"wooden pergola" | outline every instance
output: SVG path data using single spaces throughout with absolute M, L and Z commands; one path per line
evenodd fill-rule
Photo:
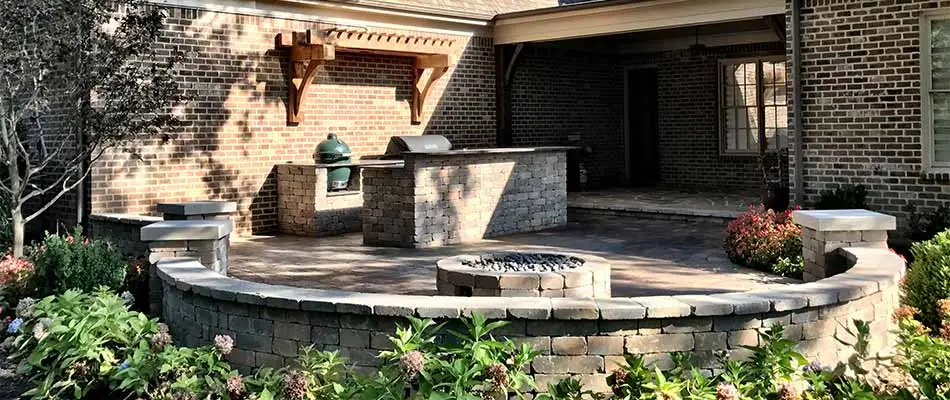
M 281 33 L 277 35 L 276 42 L 277 49 L 285 49 L 290 65 L 288 104 L 288 122 L 293 125 L 302 122 L 301 106 L 320 66 L 335 59 L 336 52 L 351 52 L 402 56 L 414 58 L 411 112 L 411 123 L 420 123 L 425 101 L 434 83 L 446 73 L 457 61 L 456 41 L 433 37 L 374 32 L 351 29 L 331 28 L 319 31 L 308 30 L 304 32 Z

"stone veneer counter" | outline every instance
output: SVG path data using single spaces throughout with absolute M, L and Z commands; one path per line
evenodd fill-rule
M 363 173 L 363 205 L 362 218 L 364 244 L 371 245 L 418 248 L 477 241 L 489 237 L 522 232 L 536 231 L 566 225 L 567 219 L 566 152 L 572 147 L 541 147 L 458 150 L 436 153 L 403 153 L 404 161 L 402 169 L 391 165 L 379 168 L 367 167 Z

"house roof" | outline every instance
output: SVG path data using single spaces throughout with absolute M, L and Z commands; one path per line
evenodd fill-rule
M 500 14 L 510 13 L 536 9 L 558 7 L 559 0 L 330 0 L 330 1 L 355 5 L 360 5 L 444 16 L 452 16 L 485 20 L 489 20 Z M 562 3 L 575 2 L 582 0 L 560 0 Z

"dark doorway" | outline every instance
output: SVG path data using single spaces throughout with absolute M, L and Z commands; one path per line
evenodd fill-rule
M 626 150 L 627 182 L 629 186 L 635 187 L 653 186 L 659 182 L 658 140 L 657 123 L 657 70 L 653 68 L 632 68 L 626 70 L 626 111 Z

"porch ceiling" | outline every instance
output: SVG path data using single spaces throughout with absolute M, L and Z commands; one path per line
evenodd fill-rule
M 785 0 L 653 0 L 629 1 L 606 1 L 590 3 L 581 3 L 582 7 L 565 6 L 519 13 L 503 14 L 496 17 L 494 27 L 494 43 L 501 44 L 549 41 L 618 34 L 746 20 L 759 19 L 767 16 L 785 13 Z
M 776 29 L 784 30 L 784 24 L 770 24 L 775 18 L 785 18 L 779 15 L 771 18 L 765 18 L 665 29 L 632 32 L 605 36 L 587 37 L 536 43 L 537 46 L 562 48 L 586 52 L 615 55 L 621 55 L 654 52 L 688 48 L 697 44 L 709 47 L 727 46 L 732 45 L 784 41 Z

